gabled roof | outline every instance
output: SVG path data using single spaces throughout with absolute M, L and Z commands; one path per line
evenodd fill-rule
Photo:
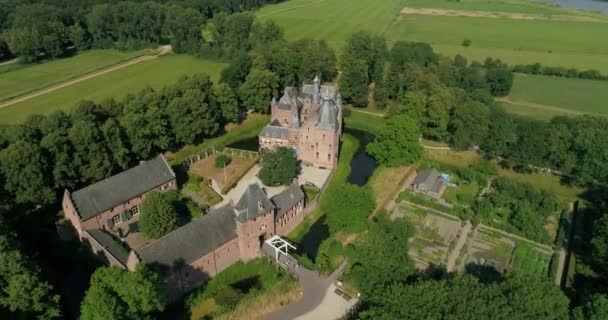
M 235 206 L 235 208 L 237 215 L 237 220 L 240 222 L 245 222 L 261 215 L 274 209 L 275 207 L 264 192 L 259 186 L 258 184 L 250 184 Z
M 288 129 L 283 127 L 268 125 L 262 130 L 260 136 L 272 138 L 283 139 L 287 139 L 288 137 Z
M 286 189 L 280 193 L 272 197 L 271 200 L 277 208 L 276 215 L 276 220 L 283 216 L 287 211 L 293 207 L 299 202 L 305 198 L 304 192 L 302 190 L 300 186 L 296 184 L 292 184 Z
M 107 210 L 123 203 L 137 196 L 145 193 L 175 179 L 175 174 L 163 156 L 160 155 L 151 160 L 143 162 L 139 165 L 123 172 L 72 193 L 71 197 L 81 219 L 83 221 L 87 220 Z
M 439 177 L 439 173 L 436 169 L 432 168 L 430 168 L 422 171 L 417 174 L 412 184 L 416 185 L 421 184 L 427 185 L 431 187 Z
M 318 129 L 336 131 L 337 115 L 337 109 L 334 101 L 327 100 L 323 100 L 323 102 L 319 110 L 319 117 L 316 126 Z
M 236 238 L 237 238 L 235 221 L 234 216 L 234 209 L 230 204 L 211 212 L 198 219 L 194 220 L 159 239 L 137 250 L 136 253 L 142 261 L 147 264 L 158 264 L 171 267 L 177 262 L 182 262 L 188 264 L 192 263 L 221 246 Z
M 84 231 L 87 233 L 101 245 L 108 252 L 115 258 L 124 266 L 126 266 L 129 254 L 127 250 L 110 235 L 103 231 L 98 229 L 92 229 Z

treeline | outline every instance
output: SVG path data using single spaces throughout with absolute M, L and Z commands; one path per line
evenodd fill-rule
M 229 14 L 254 9 L 266 4 L 280 2 L 280 0 L 235 0 L 231 1 L 213 0 L 132 1 L 87 0 L 75 2 L 59 0 L 47 0 L 34 3 L 22 0 L 3 3 L 0 9 L 0 61 L 19 55 L 25 62 L 64 56 L 79 50 L 94 48 L 114 48 L 128 50 L 147 48 L 170 42 L 178 53 L 198 53 L 204 41 L 210 41 L 221 27 L 208 21 L 221 13 L 225 19 Z M 210 39 L 203 39 L 204 30 L 210 30 L 209 35 Z
M 534 64 L 520 65 L 515 65 L 510 69 L 514 72 L 535 75 L 542 75 L 562 77 L 571 78 L 575 78 L 595 80 L 608 80 L 608 75 L 602 75 L 598 70 L 590 69 L 581 71 L 575 68 L 556 67 L 548 66 L 544 66 L 539 63 Z
M 509 67 L 499 60 L 490 58 L 483 63 L 470 63 L 463 57 L 458 55 L 452 59 L 438 56 L 428 44 L 398 42 L 385 54 L 382 38 L 373 40 L 363 32 L 352 37 L 348 42 L 349 49 L 342 60 L 343 66 L 340 82 L 344 99 L 355 104 L 367 103 L 369 83 L 375 82 L 375 101 L 390 105 L 389 113 L 409 115 L 419 121 L 423 138 L 447 143 L 458 149 L 478 148 L 485 154 L 491 157 L 501 159 L 503 165 L 523 168 L 548 168 L 560 172 L 574 183 L 585 184 L 607 181 L 608 168 L 602 164 L 608 163 L 608 155 L 601 149 L 608 144 L 608 119 L 586 115 L 575 117 L 555 117 L 549 123 L 509 114 L 495 104 L 493 97 L 507 95 L 512 85 L 513 77 Z M 386 56 L 388 66 L 385 77 L 381 76 L 382 68 L 378 68 L 370 63 L 372 55 Z M 357 62 L 346 65 L 344 59 Z

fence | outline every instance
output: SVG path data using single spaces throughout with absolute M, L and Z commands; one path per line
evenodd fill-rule
M 251 159 L 256 158 L 260 156 L 259 152 L 226 147 L 222 147 L 218 148 L 213 147 L 199 152 L 187 158 L 182 163 L 188 167 L 198 161 L 203 160 L 216 153 L 224 154 L 236 157 L 247 158 Z

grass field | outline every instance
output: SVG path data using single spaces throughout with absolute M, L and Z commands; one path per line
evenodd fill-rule
M 535 249 L 531 244 L 523 243 L 518 243 L 515 249 L 512 263 L 511 267 L 516 270 L 520 270 L 528 273 L 542 275 L 547 275 L 548 273 L 549 264 L 551 259 L 551 255 L 549 254 L 542 253 Z
M 169 55 L 136 64 L 90 79 L 77 83 L 68 87 L 15 104 L 0 110 L 0 124 L 8 124 L 19 123 L 32 114 L 47 114 L 56 110 L 69 110 L 79 101 L 85 99 L 99 101 L 108 98 L 119 99 L 130 93 L 135 93 L 145 87 L 159 88 L 166 85 L 175 83 L 179 77 L 189 74 L 200 73 L 207 73 L 216 81 L 219 77 L 220 71 L 225 67 L 224 63 L 200 59 L 185 55 Z
M 574 115 L 583 113 L 598 114 L 608 114 L 608 81 L 603 81 L 554 77 L 549 76 L 516 74 L 513 87 L 508 98 L 512 103 L 505 104 L 508 111 L 511 105 L 523 107 L 518 113 L 525 114 L 525 109 L 536 109 L 531 111 L 533 117 L 539 109 L 546 115 L 554 115 L 567 114 Z M 527 104 L 534 105 L 526 107 Z
M 54 60 L 38 64 L 18 66 L 12 65 L 6 66 L 6 69 L 10 68 L 15 70 L 4 72 L 0 68 L 0 101 L 16 96 L 87 73 L 98 69 L 119 63 L 144 54 L 146 51 L 123 52 L 115 50 L 89 50 L 72 57 Z
M 336 48 L 341 48 L 349 35 L 358 31 L 369 31 L 376 34 L 384 34 L 390 43 L 399 40 L 422 41 L 431 43 L 437 51 L 447 55 L 462 54 L 470 59 L 481 60 L 488 56 L 497 57 L 512 64 L 541 62 L 548 65 L 560 65 L 581 68 L 594 68 L 608 73 L 608 41 L 596 41 L 608 33 L 608 23 L 537 20 L 520 20 L 505 18 L 459 17 L 399 13 L 404 7 L 486 11 L 544 15 L 565 15 L 569 17 L 580 17 L 608 21 L 608 17 L 597 14 L 555 7 L 523 0 L 463 0 L 458 2 L 445 0 L 384 0 L 376 1 L 354 0 L 293 0 L 275 5 L 267 6 L 256 12 L 259 18 L 272 19 L 284 27 L 287 39 L 313 38 L 323 39 Z M 466 48 L 460 45 L 464 38 L 470 38 L 473 46 Z M 554 30 L 568 30 L 567 38 Z

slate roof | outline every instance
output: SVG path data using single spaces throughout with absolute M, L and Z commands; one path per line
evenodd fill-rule
M 258 184 L 250 184 L 235 206 L 238 220 L 243 223 L 249 220 L 257 217 L 275 208 L 275 207 Z
M 146 246 L 141 248 L 136 251 L 140 259 L 147 264 L 158 264 L 171 267 L 175 262 L 180 261 L 190 264 L 237 237 L 234 213 L 234 209 L 230 204 L 211 212 L 198 219 L 194 220 Z
M 262 131 L 260 135 L 264 137 L 269 137 L 283 139 L 287 139 L 288 137 L 288 129 L 283 127 L 277 126 L 267 125 Z
M 299 185 L 293 184 L 280 193 L 271 198 L 271 200 L 277 208 L 276 213 L 276 221 L 280 218 L 290 209 L 294 206 L 305 197 L 304 193 Z
M 101 230 L 97 229 L 91 229 L 84 231 L 87 233 L 101 245 L 108 252 L 113 256 L 124 266 L 126 266 L 129 254 L 127 250 L 111 236 L 105 232 Z
M 323 102 L 319 110 L 319 117 L 317 122 L 316 127 L 320 129 L 327 130 L 336 131 L 337 115 L 337 108 L 334 101 L 327 100 L 323 100 Z
M 337 94 L 337 88 L 333 86 L 323 85 L 321 86 L 320 87 L 320 92 L 321 98 L 329 100 L 333 100 L 336 98 Z M 314 94 L 314 85 L 312 84 L 304 84 L 301 91 L 303 94 L 312 95 Z
M 422 185 L 426 187 L 430 190 L 438 179 L 439 177 L 439 173 L 436 169 L 430 168 L 422 171 L 418 173 L 416 177 L 412 183 L 414 185 Z
M 163 156 L 160 155 L 155 158 L 130 169 L 72 193 L 72 199 L 82 221 L 87 220 L 107 210 L 123 203 L 137 196 L 145 193 L 176 178 L 175 174 Z

